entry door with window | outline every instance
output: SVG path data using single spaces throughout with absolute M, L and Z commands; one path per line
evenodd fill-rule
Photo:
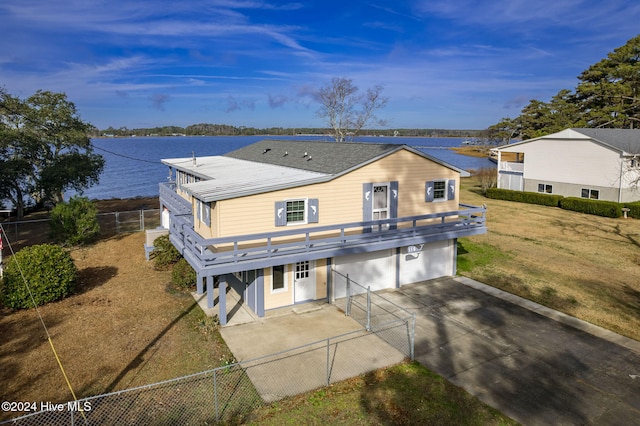
M 313 262 L 309 261 L 295 263 L 294 276 L 294 302 L 301 302 L 315 299 L 315 284 L 313 266 Z
M 378 220 L 385 219 L 389 218 L 389 187 L 387 183 L 382 185 L 374 185 L 373 190 L 373 195 L 372 220 Z

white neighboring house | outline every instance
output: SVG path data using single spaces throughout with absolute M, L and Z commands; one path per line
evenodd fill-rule
M 496 149 L 498 164 L 498 188 L 554 194 L 570 197 L 578 197 L 626 203 L 640 200 L 640 130 L 619 129 L 570 128 L 556 133 L 507 145 Z

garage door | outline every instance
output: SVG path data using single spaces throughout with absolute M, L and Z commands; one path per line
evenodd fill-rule
M 453 266 L 454 258 L 454 240 L 446 240 L 427 244 L 403 247 L 401 251 L 400 264 L 400 285 L 403 285 L 436 278 L 453 275 L 454 270 Z
M 341 274 L 346 276 L 348 274 L 350 279 L 364 287 L 371 286 L 371 290 L 379 290 L 389 288 L 395 288 L 396 284 L 395 273 L 395 257 L 392 250 L 383 250 L 369 253 L 362 253 L 344 256 L 335 258 L 335 269 Z M 342 298 L 346 296 L 346 280 L 341 276 L 336 274 L 334 281 L 334 294 L 335 298 Z M 353 286 L 354 291 L 358 292 L 362 292 L 366 290 L 357 291 L 358 286 Z

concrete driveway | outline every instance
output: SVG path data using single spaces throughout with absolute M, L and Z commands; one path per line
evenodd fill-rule
M 415 352 L 417 361 L 524 425 L 640 425 L 640 343 L 464 277 L 456 277 L 423 282 L 380 292 L 382 296 L 416 314 Z M 331 305 L 305 305 L 282 311 L 277 315 L 240 325 L 221 328 L 221 334 L 238 360 L 251 359 L 341 334 L 356 332 L 363 327 Z M 295 356 L 276 366 L 266 363 L 254 368 L 247 368 L 247 372 L 265 400 L 271 401 L 321 386 L 322 377 L 312 380 L 312 376 L 323 369 L 329 357 L 321 345 L 301 357 Z M 331 347 L 331 381 L 401 362 L 403 355 L 375 336 L 362 332 L 363 338 L 350 338 Z M 335 354 L 346 354 L 349 364 L 333 368 Z
M 610 425 L 640 425 L 640 343 L 501 291 L 462 277 L 457 277 L 404 286 L 400 289 L 382 292 L 383 296 L 416 313 L 416 360 L 524 425 L 582 425 L 587 424 Z

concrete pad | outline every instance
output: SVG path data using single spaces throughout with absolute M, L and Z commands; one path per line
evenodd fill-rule
M 404 355 L 376 335 L 363 330 L 362 326 L 332 305 L 326 304 L 311 304 L 310 309 L 305 310 L 303 305 L 296 305 L 297 314 L 290 308 L 287 313 L 240 325 L 220 328 L 220 333 L 263 399 L 268 403 L 286 396 L 295 395 L 403 361 Z

